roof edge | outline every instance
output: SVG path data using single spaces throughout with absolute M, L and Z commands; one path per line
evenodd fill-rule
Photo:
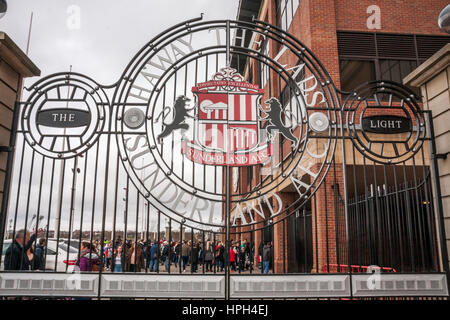
M 420 87 L 450 65 L 450 43 L 449 43 L 441 49 L 407 76 L 404 78 L 403 83 L 414 87 Z
M 41 76 L 41 71 L 29 58 L 16 44 L 5 32 L 0 32 L 0 58 L 7 62 L 9 65 L 23 77 Z

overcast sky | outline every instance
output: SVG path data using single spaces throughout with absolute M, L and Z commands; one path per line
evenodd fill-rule
M 0 30 L 6 32 L 18 45 L 22 50 L 26 52 L 29 23 L 31 12 L 34 12 L 33 24 L 29 55 L 31 59 L 41 70 L 43 76 L 56 72 L 65 71 L 72 65 L 74 72 L 84 73 L 100 83 L 109 84 L 116 82 L 130 60 L 150 39 L 171 26 L 185 20 L 197 17 L 204 13 L 204 19 L 236 19 L 239 0 L 83 0 L 8 0 L 8 12 L 0 21 Z M 27 83 L 34 82 L 38 78 L 32 78 Z

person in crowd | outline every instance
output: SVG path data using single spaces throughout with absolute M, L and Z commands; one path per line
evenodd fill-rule
M 149 268 L 151 273 L 152 271 L 157 272 L 158 270 L 159 249 L 157 241 L 154 241 L 149 251 L 150 263 Z
M 127 261 L 127 271 L 132 272 L 136 272 L 136 266 L 138 262 L 138 259 L 135 257 L 139 254 L 136 249 L 134 241 L 129 241 L 127 245 L 126 257 Z
M 244 239 L 243 243 L 241 244 L 241 248 L 244 248 L 245 257 L 245 261 L 250 261 L 251 249 L 250 243 L 246 240 L 248 239 Z M 245 263 L 245 268 L 248 270 L 250 266 L 250 264 L 249 263 Z
M 146 267 L 145 266 L 145 261 L 146 257 L 145 250 L 145 244 L 143 239 L 139 239 L 137 243 L 138 247 L 139 246 L 141 254 L 141 261 L 140 263 L 142 268 Z
M 198 246 L 199 254 L 198 252 L 199 261 L 198 261 L 200 265 L 204 265 L 204 245 L 202 241 L 199 241 Z
M 119 236 L 115 243 L 114 248 L 116 251 L 118 247 L 121 246 L 122 246 L 122 241 L 120 237 Z
M 204 259 L 206 270 L 206 272 L 213 271 L 213 265 L 214 251 L 212 243 L 209 241 L 207 241 L 206 246 L 204 252 Z
M 91 243 L 87 241 L 82 241 L 80 247 L 79 258 L 76 262 L 76 266 L 77 266 L 80 272 L 86 272 L 99 271 L 101 255 L 97 253 L 94 243 L 96 242 Z M 91 300 L 91 298 L 85 297 L 78 297 L 73 300 Z
M 193 243 L 192 246 L 190 257 L 191 257 L 191 271 L 194 273 L 196 273 L 198 269 L 199 255 L 199 246 L 197 243 Z
M 262 258 L 263 253 L 264 243 L 262 240 L 259 244 L 258 249 L 258 253 L 257 251 L 258 257 L 258 261 L 256 262 L 260 263 L 261 270 L 263 270 L 262 263 L 263 259 Z
M 148 240 L 144 242 L 144 245 L 142 249 L 142 254 L 144 255 L 145 265 L 147 269 L 150 264 L 150 250 L 151 244 L 150 240 L 146 239 Z
M 110 268 L 111 261 L 112 255 L 112 247 L 110 242 L 107 242 L 105 246 L 104 245 L 103 258 L 103 262 L 107 270 Z
M 168 242 L 166 241 L 163 242 L 163 247 L 161 255 L 162 257 L 163 263 L 164 261 L 164 266 L 166 271 L 169 271 L 170 250 L 170 247 Z
M 269 273 L 270 264 L 272 260 L 272 251 L 271 244 L 268 240 L 264 246 L 263 248 L 262 257 L 262 265 L 263 273 L 267 274 L 268 273 Z
M 36 245 L 35 251 L 34 254 L 36 261 L 33 263 L 35 263 L 38 270 L 45 270 L 45 261 L 46 243 L 46 239 L 44 238 L 40 238 Z
M 172 265 L 174 264 L 175 254 L 175 243 L 176 242 L 172 241 L 170 243 L 169 241 L 170 255 L 170 264 Z
M 164 248 L 164 243 L 165 239 L 161 239 L 159 245 L 159 262 L 160 264 L 164 264 L 165 260 L 164 259 L 164 255 L 163 257 L 162 252 Z
M 126 259 L 124 254 L 123 251 L 123 246 L 121 245 L 119 245 L 111 261 L 111 268 L 112 272 L 122 272 L 124 271 L 124 267 L 126 263 Z
M 253 270 L 254 263 L 255 251 L 255 245 L 253 242 L 250 247 L 249 265 L 250 270 Z
M 4 263 L 4 270 L 31 270 L 31 265 L 27 253 L 32 246 L 38 235 L 39 234 L 34 234 L 30 236 L 30 232 L 24 229 L 22 229 L 16 232 L 13 243 L 10 245 L 5 254 Z M 39 229 L 38 233 L 39 233 L 43 230 Z
M 240 249 L 238 256 L 239 266 L 239 271 L 242 272 L 245 270 L 246 264 L 246 260 L 247 258 L 245 248 L 244 246 L 241 246 Z
M 175 267 L 178 267 L 178 263 L 181 263 L 180 258 L 181 260 L 181 246 L 182 246 L 180 242 L 176 242 L 175 244 L 174 253 L 174 261 Z
M 98 266 L 99 262 L 99 257 L 90 243 L 84 240 L 81 244 L 81 248 L 80 257 L 76 264 L 79 266 L 80 271 L 90 272 L 91 271 L 97 271 L 95 266 Z
M 133 241 L 131 246 L 130 253 L 130 272 L 140 272 L 144 264 L 143 261 L 143 257 L 142 250 L 140 245 Z
M 217 268 L 220 268 L 220 271 L 223 272 L 224 268 L 224 257 L 225 249 L 221 241 L 219 241 L 216 247 L 216 254 L 215 258 L 217 266 Z
M 236 270 L 236 253 L 237 255 L 236 246 L 237 245 L 233 244 L 230 247 L 229 255 L 229 259 L 231 268 L 231 270 L 235 272 Z
M 32 246 L 27 250 L 26 254 L 27 254 L 28 261 L 30 268 L 30 270 L 38 270 L 38 266 L 36 265 L 39 263 L 36 258 L 35 260 L 34 257 L 34 253 L 33 246 Z M 37 261 L 37 263 L 34 262 Z
M 182 266 L 183 272 L 185 272 L 186 266 L 188 262 L 190 253 L 190 247 L 187 242 L 186 239 L 183 243 L 181 251 L 182 257 Z
M 47 242 L 46 242 L 45 238 L 40 238 L 36 245 L 36 249 L 34 251 L 34 256 L 38 258 L 39 260 L 39 270 L 45 270 L 45 255 Z
M 120 244 L 121 247 L 122 245 L 122 255 L 124 255 L 124 263 L 122 266 L 124 272 L 129 272 L 130 270 L 131 254 L 132 249 L 131 242 L 127 240 Z

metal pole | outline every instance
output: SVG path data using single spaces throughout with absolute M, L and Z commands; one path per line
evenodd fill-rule
M 76 194 L 77 181 L 78 169 L 78 157 L 83 157 L 81 154 L 80 156 L 76 156 L 74 160 L 74 178 L 72 196 L 72 200 L 71 217 L 71 221 L 74 221 L 75 204 Z M 73 230 L 69 230 L 69 235 L 72 231 Z
M 440 257 L 441 257 L 442 270 L 447 274 L 447 281 L 450 286 L 450 282 L 449 263 L 446 242 L 444 222 L 443 211 L 443 206 L 441 194 L 441 189 L 439 180 L 439 169 L 438 162 L 436 156 L 436 146 L 434 134 L 434 128 L 431 111 L 425 111 L 428 115 L 427 119 L 430 130 L 430 138 L 432 161 L 432 170 L 434 171 L 435 179 L 432 179 L 434 183 L 435 187 L 435 194 L 438 219 L 438 225 L 439 241 L 438 241 L 441 251 Z
M 64 171 L 64 167 L 61 163 L 60 167 L 59 186 L 59 187 L 57 203 L 61 203 L 61 202 L 63 195 L 63 181 Z M 60 231 L 60 224 L 61 212 L 62 206 L 59 206 L 55 221 L 55 235 L 58 235 Z M 67 95 L 66 108 L 70 108 L 69 107 L 70 86 L 69 88 L 70 81 L 70 76 L 68 79 L 68 86 Z M 63 144 L 62 149 L 64 152 L 65 146 L 65 142 L 66 142 L 65 138 L 66 134 L 66 128 L 64 128 L 63 135 Z M 72 65 L 70 65 L 70 72 L 72 72 Z
M 225 140 L 226 152 L 227 156 L 226 161 L 226 194 L 225 217 L 225 227 L 226 231 L 225 240 L 225 256 L 224 254 L 225 262 L 225 299 L 228 300 L 230 299 L 230 280 L 229 257 L 229 250 L 230 228 L 229 224 L 230 216 L 229 218 L 230 208 L 230 176 L 229 157 L 230 157 L 229 142 L 228 141 L 229 135 L 227 130 L 227 136 Z M 228 20 L 226 24 L 226 63 L 228 67 L 230 63 L 230 21 Z M 227 115 L 227 128 L 229 128 L 229 118 Z
M 342 119 L 344 119 L 344 110 L 342 109 L 340 113 L 341 123 L 340 133 L 342 138 L 341 140 L 342 146 L 341 145 L 342 159 L 342 164 L 344 192 L 343 194 L 344 204 L 345 228 L 345 232 L 347 251 L 347 269 L 350 274 L 350 280 L 352 277 L 351 258 L 350 237 L 349 234 L 350 231 L 349 216 L 348 208 L 349 208 L 348 198 L 349 192 L 348 194 L 347 174 L 346 163 L 347 165 L 346 156 L 346 149 L 345 147 L 346 141 L 344 138 L 344 129 L 342 123 Z M 350 293 L 352 294 L 352 281 L 350 281 Z M 336 191 L 340 197 L 340 190 L 338 187 Z M 304 214 L 304 223 L 306 223 L 306 219 Z M 355 167 L 356 163 L 353 164 Z
M 9 144 L 9 151 L 7 157 L 6 171 L 5 176 L 3 188 L 3 198 L 1 203 L 0 218 L 0 252 L 3 252 L 3 242 L 6 225 L 7 215 L 9 200 L 10 190 L 12 178 L 12 171 L 14 160 L 14 153 L 16 141 L 16 135 L 20 111 L 20 103 L 16 102 L 13 115 L 13 120 Z M 2 261 L 3 255 L 0 255 L 0 265 Z M 11 225 L 12 220 L 10 220 Z
M 30 43 L 32 27 L 33 17 L 34 13 L 32 11 L 31 15 L 29 29 L 27 42 L 26 55 L 30 54 L 29 53 Z

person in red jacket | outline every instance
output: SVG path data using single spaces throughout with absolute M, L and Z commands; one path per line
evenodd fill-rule
M 236 271 L 236 249 L 234 243 L 231 247 L 230 245 L 230 250 L 229 257 L 231 269 L 234 271 Z

